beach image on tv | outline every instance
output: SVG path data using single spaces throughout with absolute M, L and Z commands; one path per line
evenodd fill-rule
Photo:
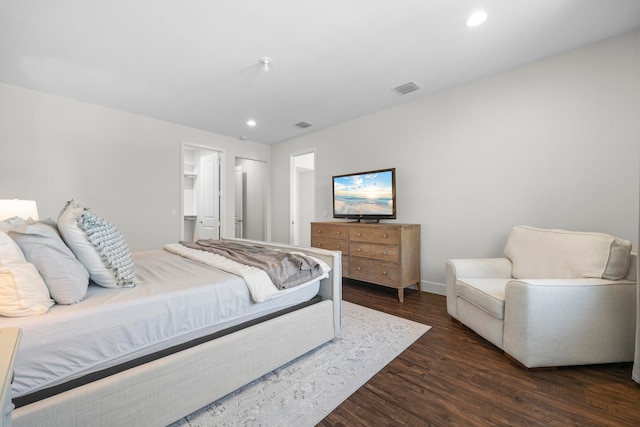
M 358 175 L 353 175 L 334 178 L 334 209 L 336 214 L 347 215 L 393 215 L 392 182 L 392 173 L 387 171 L 379 173 L 370 173 Z

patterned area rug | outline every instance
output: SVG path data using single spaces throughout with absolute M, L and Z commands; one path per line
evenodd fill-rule
M 392 360 L 428 330 L 429 326 L 343 301 L 343 329 L 342 336 L 304 355 L 171 425 L 170 427 L 256 426 L 314 426 Z

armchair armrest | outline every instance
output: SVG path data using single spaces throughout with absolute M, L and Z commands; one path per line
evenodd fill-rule
M 456 278 L 511 278 L 512 262 L 507 258 L 476 258 L 474 259 L 448 259 L 446 266 L 446 289 L 447 311 L 452 317 L 457 318 L 457 305 L 455 289 Z
M 637 252 L 632 252 L 630 255 L 629 263 L 629 267 L 627 273 L 625 277 L 626 280 L 637 281 L 638 273 L 637 269 L 638 265 L 638 256 Z
M 507 258 L 478 258 L 476 259 L 450 259 L 447 263 L 447 272 L 451 274 L 452 279 L 457 277 L 468 278 L 511 278 L 512 262 Z M 447 280 L 448 282 L 451 275 L 447 274 Z
M 632 361 L 634 355 L 636 307 L 636 282 L 627 280 L 584 279 L 515 279 L 506 284 L 503 345 L 504 351 L 528 368 Z

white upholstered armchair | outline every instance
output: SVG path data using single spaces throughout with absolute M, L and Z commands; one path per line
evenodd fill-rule
M 452 259 L 447 262 L 447 308 L 450 315 L 501 349 L 509 356 L 527 368 L 532 368 L 634 361 L 636 313 L 636 254 L 631 252 L 631 242 L 604 234 L 542 229 L 524 226 L 513 227 L 506 245 L 504 258 L 466 259 Z

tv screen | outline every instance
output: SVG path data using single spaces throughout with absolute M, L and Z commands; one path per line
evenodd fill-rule
M 333 218 L 362 219 L 396 219 L 395 184 L 395 168 L 378 170 L 333 176 Z

